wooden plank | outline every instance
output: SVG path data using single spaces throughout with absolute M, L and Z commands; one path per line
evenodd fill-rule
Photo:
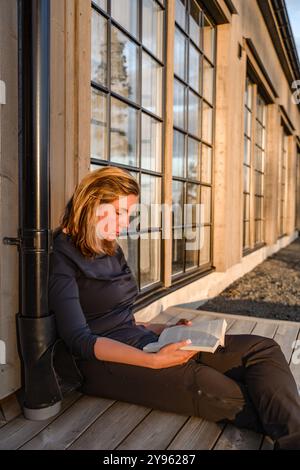
M 18 417 L 11 421 L 0 429 L 0 450 L 12 450 L 17 449 L 30 439 L 36 435 L 50 423 L 54 420 L 74 403 L 82 395 L 77 392 L 72 392 L 65 398 L 62 405 L 62 409 L 58 415 L 47 420 L 43 421 L 32 421 L 28 420 L 23 417 Z
M 125 439 L 117 448 L 117 450 L 137 450 L 141 449 L 146 450 L 164 450 L 168 445 L 178 431 L 188 419 L 188 416 L 177 414 L 164 412 L 157 410 L 153 410 Z
M 174 438 L 173 440 L 167 448 L 169 450 L 207 450 L 212 448 L 216 440 L 224 427 L 224 425 L 219 424 L 212 422 L 207 421 L 201 418 L 192 416 L 189 419 L 183 427 Z
M 43 450 L 48 449 L 54 449 L 58 450 L 65 449 L 71 445 L 79 436 L 85 432 L 92 423 L 114 403 L 114 400 L 104 399 L 106 398 L 93 397 L 85 395 L 75 402 L 72 406 L 35 436 L 35 437 L 22 446 L 21 449 Z
M 134 404 L 122 402 L 117 402 L 112 406 L 93 423 L 68 449 L 107 450 L 115 449 L 136 426 L 146 417 L 150 410 L 151 409 Z

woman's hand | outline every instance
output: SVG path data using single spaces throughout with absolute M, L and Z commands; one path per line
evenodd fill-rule
M 181 350 L 180 348 L 187 345 L 191 343 L 190 339 L 170 344 L 163 347 L 156 353 L 149 353 L 153 355 L 151 368 L 157 369 L 171 367 L 182 364 L 186 363 L 190 359 L 198 352 L 196 351 L 191 351 Z

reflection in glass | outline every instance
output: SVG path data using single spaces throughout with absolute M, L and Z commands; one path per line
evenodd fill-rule
M 105 94 L 97 90 L 92 88 L 91 93 L 91 157 L 94 158 L 106 160 L 107 158 L 107 105 L 106 101 L 107 99 Z
M 162 67 L 146 53 L 143 51 L 142 60 L 142 106 L 147 109 L 154 114 L 161 116 L 162 114 Z
M 185 176 L 185 135 L 180 132 L 174 130 L 173 133 L 173 153 L 172 168 L 173 176 L 181 176 L 179 177 Z
M 194 88 L 194 90 L 200 93 L 201 91 L 200 72 L 201 68 L 201 58 L 200 54 L 192 44 L 190 44 L 189 49 L 189 82 L 190 86 Z
M 180 229 L 175 229 L 174 231 L 173 229 L 172 251 L 172 274 L 179 274 L 177 273 L 183 272 L 184 262 L 184 240 L 182 235 L 184 230 Z
M 141 212 L 141 229 L 146 229 L 150 228 L 161 227 L 161 216 L 159 204 L 161 204 L 161 178 L 145 174 L 141 174 L 141 205 L 142 203 Z
M 204 24 L 203 35 L 204 33 L 203 39 L 204 53 L 208 59 L 212 62 L 214 62 L 214 57 L 215 37 L 215 31 L 213 27 L 205 15 L 204 18 Z
M 251 155 L 251 140 L 245 136 L 244 137 L 244 162 L 245 164 L 250 165 Z
M 138 102 L 138 47 L 123 34 L 119 29 L 112 27 L 111 30 L 111 87 L 113 91 L 135 102 Z
M 103 9 L 101 10 L 106 10 L 107 8 L 107 1 L 105 0 L 93 0 L 93 3 L 99 7 Z
M 183 80 L 186 80 L 186 47 L 187 49 L 186 39 L 184 35 L 180 32 L 178 28 L 175 28 L 175 32 L 174 53 L 174 73 Z
M 189 204 L 192 206 L 186 206 L 185 213 L 185 224 L 189 225 L 193 224 L 200 224 L 200 190 L 200 186 L 201 185 L 188 183 L 187 186 L 187 204 Z
M 213 123 L 213 110 L 207 103 L 203 101 L 203 106 L 202 127 L 202 137 L 203 141 L 204 141 L 211 144 L 212 143 Z
M 139 0 L 111 0 L 111 13 L 113 18 L 119 23 L 129 32 L 137 38 L 139 33 L 138 28 L 138 8 Z
M 142 32 L 143 36 L 142 41 L 145 47 L 147 47 L 158 59 L 162 60 L 163 50 L 163 21 L 164 15 L 163 11 L 159 5 L 155 1 L 151 0 L 143 0 L 143 15 Z
M 249 167 L 244 165 L 244 191 L 249 193 L 250 191 L 250 169 Z
M 212 149 L 206 145 L 202 144 L 202 159 L 201 178 L 201 182 L 211 184 L 212 182 Z
M 92 11 L 91 38 L 91 80 L 98 84 L 107 85 L 107 21 L 103 16 L 99 14 L 93 9 Z
M 177 23 L 181 26 L 184 31 L 186 27 L 186 14 L 185 1 L 183 0 L 175 0 L 175 19 Z
M 209 103 L 213 104 L 213 100 L 214 80 L 214 69 L 209 63 L 207 60 L 204 60 L 204 77 L 203 92 L 203 96 Z
M 140 240 L 140 268 L 141 284 L 141 288 L 148 286 L 156 282 L 160 281 L 161 263 L 160 264 L 161 256 L 161 251 L 160 253 L 161 245 L 160 235 L 159 231 L 154 233 L 147 233 L 148 237 Z
M 200 98 L 192 92 L 190 90 L 189 93 L 188 116 L 188 124 L 189 132 L 194 135 L 200 138 L 200 134 L 201 130 L 200 121 L 201 111 L 200 109 L 201 105 Z
M 162 138 L 162 123 L 142 112 L 142 122 L 141 145 L 141 164 L 142 168 L 154 171 L 161 171 Z
M 114 98 L 111 98 L 111 127 L 110 131 L 111 139 L 111 161 L 134 166 L 137 166 L 137 110 Z
M 185 184 L 180 181 L 173 180 L 172 185 L 172 198 L 173 210 L 174 208 L 172 215 L 172 226 L 178 227 L 183 225 L 183 221 L 184 201 L 184 185 Z
M 248 194 L 244 194 L 244 207 L 243 216 L 244 220 L 249 220 L 250 216 L 250 195 Z
M 191 0 L 190 5 L 190 6 L 189 29 L 190 37 L 194 42 L 197 46 L 197 47 L 201 49 L 201 31 L 200 27 L 201 23 L 201 11 L 198 5 L 195 0 Z
M 179 127 L 183 129 L 185 129 L 185 124 L 186 102 L 186 90 L 185 86 L 181 84 L 182 83 L 175 79 L 174 82 L 174 113 L 173 117 L 174 121 L 174 126 Z
M 188 140 L 188 177 L 191 178 L 200 180 L 200 144 L 197 140 L 190 138 Z
M 243 226 L 243 247 L 245 248 L 249 247 L 250 243 L 250 222 L 248 221 L 244 221 Z

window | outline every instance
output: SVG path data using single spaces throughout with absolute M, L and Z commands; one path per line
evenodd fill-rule
M 165 0 L 98 0 L 92 1 L 91 62 L 91 170 L 110 164 L 126 168 L 137 178 L 141 188 L 141 202 L 148 206 L 164 202 L 163 169 L 165 118 L 165 107 L 166 21 Z M 202 271 L 211 267 L 212 208 L 212 176 L 215 66 L 215 28 L 196 0 L 176 0 L 174 44 L 174 101 L 172 110 L 174 123 L 173 136 L 173 154 L 165 157 L 172 159 L 173 174 L 167 184 L 172 185 L 173 202 L 180 210 L 172 213 L 172 275 L 176 280 L 186 273 Z M 162 285 L 163 253 L 163 242 L 161 213 L 140 214 L 139 237 L 135 240 L 130 237 L 119 240 L 139 283 L 140 290 L 145 293 Z M 185 204 L 204 204 L 202 219 L 197 218 L 198 211 L 193 207 L 190 218 L 184 209 Z M 198 240 L 193 249 L 185 249 L 192 244 L 196 232 Z M 150 217 L 151 223 L 148 229 L 146 222 Z
M 285 131 L 284 127 L 281 127 L 281 151 L 279 163 L 279 169 L 278 192 L 278 232 L 279 236 L 283 236 L 286 231 L 287 205 L 287 181 L 288 173 L 287 175 L 288 163 L 288 136 Z
M 259 244 L 264 242 L 264 181 L 265 155 L 265 144 L 266 126 L 265 128 L 266 120 L 266 106 L 264 101 L 258 92 L 257 96 L 256 115 L 255 149 L 254 168 L 254 179 L 255 185 L 254 194 L 255 200 L 254 209 L 255 231 L 255 245 Z
M 176 0 L 175 5 L 174 79 L 174 93 L 173 116 L 174 127 L 173 136 L 173 157 L 172 161 L 173 181 L 172 187 L 174 211 L 173 218 L 172 271 L 174 278 L 191 271 L 197 271 L 211 262 L 212 187 L 212 155 L 214 104 L 215 46 L 215 29 L 195 0 Z M 196 214 L 193 209 L 190 216 L 183 209 L 185 204 L 204 204 L 203 214 Z M 199 245 L 195 241 L 193 249 L 187 249 L 187 242 L 191 247 L 193 238 L 198 233 Z M 199 236 L 200 226 L 202 230 Z
M 261 245 L 264 241 L 264 186 L 266 129 L 266 104 L 255 83 L 247 76 L 245 92 L 244 125 L 244 153 L 243 170 L 244 174 L 243 187 L 243 247 L 245 251 Z
M 164 48 L 165 18 L 164 2 L 153 0 L 98 0 L 92 2 L 91 51 L 91 170 L 107 164 L 120 166 L 128 169 L 139 182 L 141 189 L 141 202 L 149 207 L 151 203 L 161 204 L 162 192 L 162 169 L 164 112 L 163 111 L 164 68 L 165 54 Z M 147 228 L 144 215 L 141 213 L 140 238 L 127 237 L 118 239 L 138 280 L 141 291 L 160 284 L 162 275 L 161 222 L 160 217 L 150 214 L 153 225 Z

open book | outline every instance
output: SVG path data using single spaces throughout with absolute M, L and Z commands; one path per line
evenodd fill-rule
M 192 342 L 180 348 L 182 350 L 201 351 L 214 353 L 218 346 L 224 346 L 226 327 L 227 329 L 227 323 L 225 319 L 215 319 L 211 320 L 203 320 L 197 323 L 197 325 L 193 326 L 178 325 L 165 328 L 160 335 L 157 342 L 150 342 L 142 348 L 146 352 L 156 352 L 168 344 L 185 340 L 190 338 Z

